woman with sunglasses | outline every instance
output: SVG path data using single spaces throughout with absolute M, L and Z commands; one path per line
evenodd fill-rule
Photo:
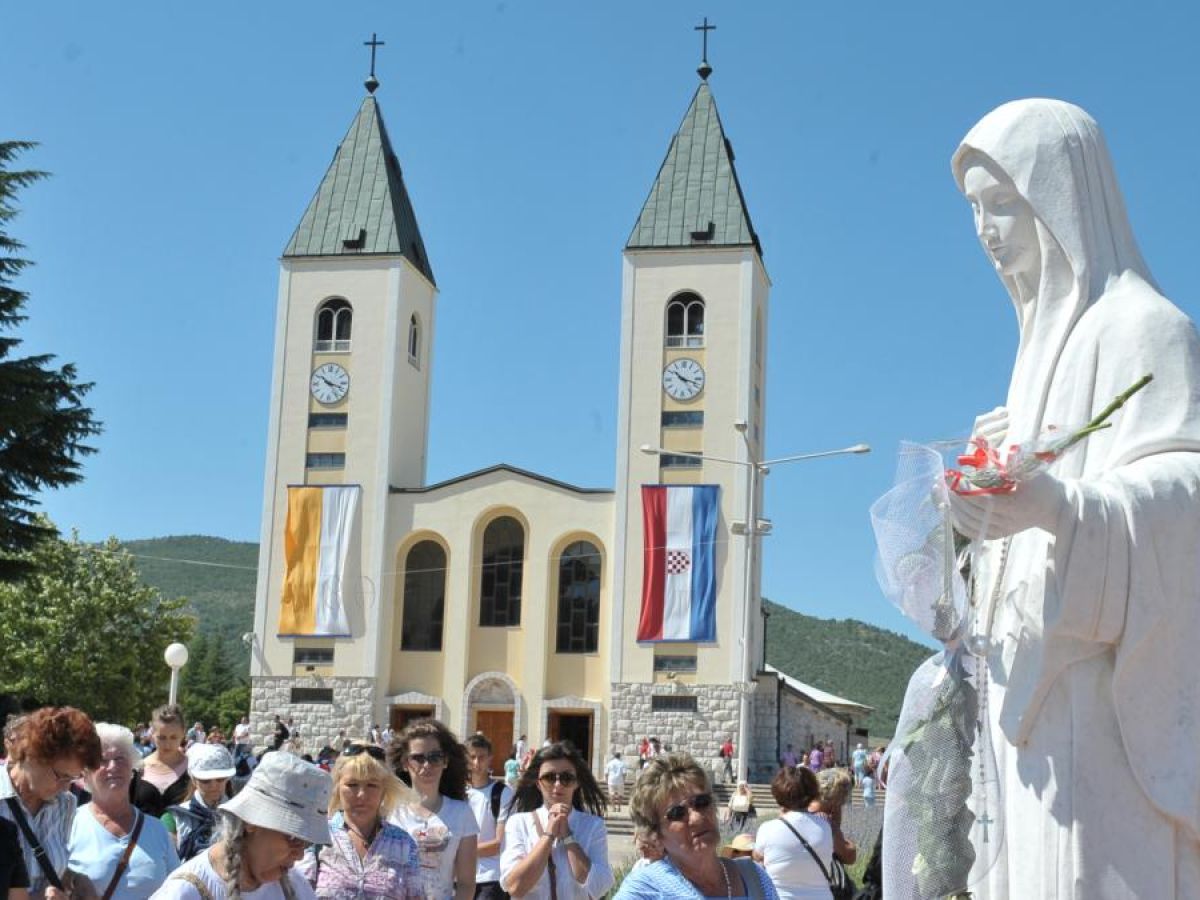
M 608 857 L 607 835 L 603 818 L 605 807 L 603 794 L 586 763 L 572 744 L 564 741 L 550 744 L 535 754 L 519 780 L 513 804 L 518 812 L 508 818 L 501 860 L 501 887 L 513 896 L 545 900 L 581 900 L 603 896 L 615 881 Z
M 467 798 L 468 770 L 466 752 L 453 733 L 441 722 L 431 719 L 420 719 L 408 724 L 394 740 L 390 756 L 392 765 L 400 779 L 417 793 L 411 802 L 400 803 L 387 820 L 404 829 L 417 842 L 425 898 L 468 900 L 474 897 L 478 825 Z
M 29 893 L 32 898 L 63 898 L 71 888 L 74 875 L 68 868 L 70 832 L 77 805 L 76 798 L 69 790 L 72 782 L 82 777 L 83 770 L 97 768 L 103 759 L 101 743 L 91 719 L 81 711 L 70 707 L 47 707 L 10 721 L 5 730 L 6 764 L 0 767 L 0 816 L 13 822 L 17 827 L 24 864 L 30 882 Z
M 622 883 L 616 900 L 639 900 L 653 898 L 739 898 L 743 900 L 778 900 L 778 895 L 766 872 L 751 859 L 723 859 L 718 854 L 721 844 L 716 802 L 711 791 L 708 773 L 687 754 L 671 753 L 650 758 L 641 772 L 630 799 L 630 811 L 636 827 L 657 836 L 664 858 L 634 870 Z
M 333 791 L 329 807 L 332 845 L 310 849 L 300 867 L 321 900 L 397 900 L 423 896 L 417 844 L 406 831 L 384 820 L 401 801 L 409 799 L 411 792 L 386 765 L 385 750 L 374 745 L 353 742 L 338 759 L 332 768 Z

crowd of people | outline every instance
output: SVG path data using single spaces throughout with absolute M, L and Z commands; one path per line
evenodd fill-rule
M 547 742 L 535 751 L 522 738 L 496 778 L 492 744 L 480 733 L 463 740 L 433 718 L 410 722 L 384 744 L 382 731 L 322 749 L 322 765 L 288 750 L 292 728 L 257 758 L 243 755 L 250 729 L 216 741 L 198 723 L 189 728 L 178 706 L 156 709 L 148 725 L 134 729 L 93 720 L 74 707 L 46 708 L 10 719 L 4 731 L 5 758 L 0 766 L 0 900 L 271 900 L 516 897 L 563 900 L 603 897 L 616 882 L 604 817 L 607 807 L 623 804 L 627 768 L 617 752 L 606 768 L 607 795 L 571 742 Z M 836 864 L 853 862 L 857 848 L 841 834 L 840 814 L 853 782 L 848 771 L 783 767 L 771 786 L 782 815 L 726 844 L 722 827 L 753 830 L 755 815 L 749 787 L 735 790 L 722 824 L 709 773 L 689 756 L 660 748 L 643 759 L 627 805 L 636 829 L 637 863 L 617 889 L 616 897 L 831 898 L 830 878 Z

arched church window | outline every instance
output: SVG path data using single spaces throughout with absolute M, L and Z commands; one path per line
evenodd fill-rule
M 559 557 L 557 643 L 556 648 L 558 653 L 595 653 L 598 649 L 600 605 L 601 567 L 600 552 L 595 545 L 586 541 L 578 541 L 569 545 Z
M 440 651 L 442 647 L 445 599 L 446 557 L 444 549 L 435 541 L 425 540 L 417 543 L 408 551 L 405 563 L 401 649 L 411 651 Z
M 315 352 L 349 352 L 351 345 L 352 309 L 349 303 L 341 298 L 333 298 L 324 302 L 318 311 L 314 347 Z
M 480 603 L 480 626 L 516 626 L 520 624 L 524 542 L 524 529 L 516 519 L 509 516 L 501 516 L 489 523 L 484 532 L 483 544 Z
M 420 357 L 420 327 L 417 317 L 414 313 L 410 318 L 408 341 L 408 352 L 409 362 L 419 367 Z
M 667 306 L 666 347 L 704 347 L 704 325 L 705 305 L 703 299 L 691 292 L 676 295 Z

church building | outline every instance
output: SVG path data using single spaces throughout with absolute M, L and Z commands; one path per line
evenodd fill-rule
M 535 747 L 546 739 L 572 739 L 598 772 L 612 749 L 632 756 L 644 735 L 709 761 L 727 736 L 752 755 L 738 767 L 757 775 L 775 768 L 781 744 L 831 740 L 846 754 L 860 704 L 810 696 L 798 682 L 765 666 L 759 580 L 760 479 L 751 477 L 766 435 L 766 359 L 770 280 L 712 93 L 707 64 L 622 250 L 616 487 L 579 486 L 501 463 L 431 485 L 426 480 L 430 395 L 438 296 L 434 265 L 424 243 L 371 78 L 365 98 L 282 255 L 280 273 L 252 669 L 252 723 L 259 745 L 266 742 L 275 715 L 294 716 L 307 751 L 338 735 L 363 736 L 373 725 L 435 715 L 462 736 L 482 730 L 503 759 L 522 734 Z

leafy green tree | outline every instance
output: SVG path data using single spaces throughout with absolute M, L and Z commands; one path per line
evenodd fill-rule
M 208 729 L 219 725 L 229 738 L 233 723 L 249 711 L 249 687 L 247 681 L 230 662 L 225 640 L 221 635 L 200 631 L 190 646 L 190 657 L 188 665 L 183 671 L 180 695 L 180 702 L 189 721 L 202 721 Z
M 183 598 L 167 599 L 140 581 L 131 558 L 113 538 L 101 545 L 82 543 L 75 534 L 69 541 L 55 537 L 42 538 L 18 560 L 30 574 L 20 581 L 0 585 L 0 686 L 23 702 L 76 705 L 101 720 L 130 724 L 147 718 L 151 709 L 167 700 L 169 675 L 161 652 L 170 642 L 190 640 L 194 627 Z M 35 523 L 44 534 L 55 529 L 43 518 Z
M 37 491 L 71 484 L 81 479 L 81 458 L 95 451 L 86 441 L 101 431 L 91 409 L 83 405 L 83 399 L 93 385 L 78 381 L 74 365 L 55 366 L 53 355 L 15 356 L 20 340 L 3 332 L 9 332 L 25 319 L 23 310 L 28 294 L 12 286 L 17 275 L 32 263 L 18 255 L 24 245 L 7 234 L 6 226 L 18 213 L 14 200 L 19 190 L 46 176 L 43 171 L 10 169 L 10 163 L 21 153 L 35 146 L 27 141 L 0 142 L 0 581 L 12 581 L 28 573 L 28 558 L 21 553 L 32 548 L 38 541 L 54 533 L 48 522 L 35 514 Z

